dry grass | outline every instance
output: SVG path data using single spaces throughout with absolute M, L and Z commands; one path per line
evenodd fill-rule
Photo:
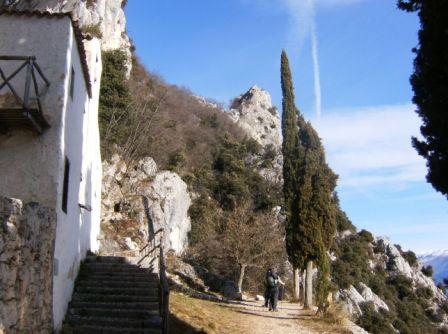
M 260 307 L 260 303 L 246 303 L 245 305 L 218 303 L 192 298 L 173 291 L 170 302 L 171 314 L 170 333 L 183 333 L 187 334 L 194 333 L 227 334 L 269 334 L 271 333 L 294 334 L 298 333 L 305 334 L 325 333 L 344 334 L 350 333 L 337 320 L 333 321 L 321 319 L 315 316 L 313 311 L 304 311 L 296 304 L 284 303 L 279 313 L 272 313 Z M 336 314 L 332 315 L 336 318 Z

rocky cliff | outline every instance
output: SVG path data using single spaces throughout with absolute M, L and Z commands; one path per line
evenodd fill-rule
M 271 183 L 282 183 L 282 168 L 283 158 L 281 152 L 282 139 L 281 132 L 281 120 L 277 108 L 272 105 L 271 96 L 267 91 L 255 86 L 253 86 L 246 92 L 233 100 L 229 110 L 226 111 L 233 121 L 251 138 L 258 142 L 261 147 L 261 152 L 264 162 L 258 166 L 258 172 Z
M 231 117 L 248 135 L 254 139 L 264 148 L 271 145 L 277 149 L 281 147 L 282 142 L 281 133 L 281 123 L 277 108 L 272 105 L 271 97 L 268 92 L 254 85 L 245 93 L 234 99 L 230 107 L 229 113 Z
M 102 214 L 101 223 L 101 243 L 100 252 L 109 254 L 115 252 L 136 251 L 145 245 L 149 237 L 161 228 L 165 229 L 165 245 L 167 250 L 172 250 L 177 254 L 181 254 L 186 248 L 188 244 L 188 233 L 191 227 L 188 211 L 191 201 L 187 186 L 177 174 L 169 171 L 159 171 L 153 159 L 149 157 L 142 159 L 134 165 L 130 166 L 118 155 L 114 155 L 110 161 L 103 163 Z
M 119 49 L 125 52 L 127 56 L 127 75 L 129 76 L 132 67 L 131 54 L 131 44 L 129 38 L 126 33 L 126 18 L 123 9 L 126 1 L 122 0 L 90 0 L 86 1 L 74 0 L 0 0 L 0 7 L 14 10 L 23 11 L 29 10 L 34 11 L 43 11 L 61 13 L 71 12 L 74 18 L 79 21 L 80 29 L 89 32 L 95 32 L 101 39 L 101 46 L 103 50 L 114 50 Z
M 416 333 L 424 332 L 429 333 L 435 333 L 434 328 L 448 325 L 447 305 L 448 299 L 436 285 L 433 278 L 425 275 L 422 271 L 422 264 L 418 261 L 413 252 L 404 252 L 399 245 L 395 245 L 385 237 L 374 237 L 367 231 L 356 232 L 346 230 L 338 233 L 332 255 L 333 268 L 332 279 L 341 288 L 335 293 L 334 298 L 344 303 L 346 311 L 364 327 L 375 332 L 382 330 L 387 333 L 395 331 L 406 332 L 406 326 L 422 326 L 415 329 Z M 370 323 L 374 313 L 384 320 L 384 328 L 377 328 L 375 323 Z M 406 317 L 410 317 L 409 324 L 401 323 Z

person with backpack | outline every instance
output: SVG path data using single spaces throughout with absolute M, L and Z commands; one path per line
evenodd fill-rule
M 269 296 L 266 300 L 269 302 L 267 304 L 265 301 L 265 306 L 269 305 L 269 311 L 272 311 L 277 312 L 277 305 L 279 294 L 279 284 L 284 285 L 284 284 L 280 279 L 277 273 L 275 272 L 271 269 L 270 268 L 267 272 L 266 277 L 266 288 L 265 295 Z
M 268 281 L 268 279 L 272 274 L 273 272 L 271 268 L 269 268 L 266 273 L 265 280 L 265 289 L 264 296 L 265 302 L 264 307 L 268 308 L 270 297 L 270 289 Z

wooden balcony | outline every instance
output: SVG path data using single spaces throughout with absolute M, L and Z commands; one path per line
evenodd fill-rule
M 0 56 L 0 126 L 8 128 L 29 128 L 40 134 L 44 132 L 50 126 L 44 117 L 41 101 L 41 97 L 45 94 L 50 84 L 37 63 L 35 57 L 31 56 Z M 10 70 L 11 74 L 7 75 L 6 69 Z M 44 86 L 40 93 L 39 86 Z

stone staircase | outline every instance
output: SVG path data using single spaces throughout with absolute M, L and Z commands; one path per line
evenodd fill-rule
M 162 319 L 159 315 L 159 304 L 158 295 L 159 279 L 158 274 L 153 272 L 152 268 L 145 269 L 131 263 L 124 257 L 88 256 L 81 266 L 75 286 L 73 296 L 68 309 L 62 331 L 63 334 L 94 334 L 113 333 L 127 334 L 133 333 L 156 334 L 162 333 Z

